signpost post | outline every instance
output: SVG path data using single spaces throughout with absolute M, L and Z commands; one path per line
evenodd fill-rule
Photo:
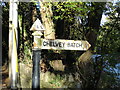
M 34 41 L 33 45 L 34 43 L 33 50 L 33 64 L 32 79 L 32 89 L 38 89 L 39 90 L 40 88 L 40 66 L 41 52 L 41 48 L 37 48 L 36 46 L 38 42 L 37 43 L 38 38 L 39 40 L 43 34 L 42 35 L 42 31 L 44 31 L 45 30 L 39 19 L 37 19 L 32 26 L 30 30 L 34 32 L 33 33 L 32 35 L 34 36 Z
M 41 49 L 47 49 L 62 50 L 79 50 L 84 51 L 88 50 L 91 46 L 87 41 L 79 40 L 70 40 L 54 39 L 55 40 L 51 39 L 42 39 L 41 36 L 44 35 L 40 32 L 44 30 L 45 30 L 41 23 L 39 19 L 38 18 L 32 26 L 30 30 L 35 32 L 33 33 L 34 37 L 34 41 L 33 45 L 34 43 L 33 54 L 33 67 L 32 82 L 32 86 L 33 90 L 35 88 L 39 89 L 40 88 L 39 84 L 40 86 L 40 72 L 39 68 L 40 70 L 39 66 L 40 62 L 39 64 L 41 57 Z

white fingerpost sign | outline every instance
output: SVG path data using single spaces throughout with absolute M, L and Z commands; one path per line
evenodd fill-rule
M 91 46 L 87 41 L 79 40 L 67 40 L 57 39 L 53 40 L 45 39 L 41 39 L 37 40 L 38 44 L 37 42 L 36 48 L 47 49 L 62 50 L 84 50 L 82 51 L 88 50 Z

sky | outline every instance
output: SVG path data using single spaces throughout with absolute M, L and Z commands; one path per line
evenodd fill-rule
M 102 17 L 100 26 L 101 24 L 101 26 L 104 25 L 105 22 L 107 22 L 107 18 L 103 13 Z
M 101 21 L 101 25 L 100 23 L 101 26 L 104 25 L 105 22 L 107 22 L 107 16 L 103 15 L 105 14 L 103 13 Z M 116 2 L 120 1 L 120 0 L 111 0 L 113 3 L 114 6 Z

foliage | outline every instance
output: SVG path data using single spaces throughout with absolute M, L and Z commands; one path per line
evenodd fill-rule
M 31 27 L 33 22 L 32 21 L 32 15 L 31 17 L 32 12 L 32 10 L 31 12 L 33 5 L 34 7 L 34 3 L 26 3 L 20 2 L 18 7 L 19 7 L 18 11 L 19 15 L 19 60 L 25 62 L 29 64 L 33 61 L 31 60 L 32 52 L 32 41 L 33 43 L 32 36 L 32 32 L 30 30 Z
M 104 67 L 102 72 L 100 81 L 99 85 L 101 85 L 98 87 L 105 88 L 118 88 L 120 84 L 119 81 L 120 83 L 120 76 L 119 78 L 120 73 L 119 69 L 120 70 L 119 66 L 120 67 L 119 65 L 120 63 L 118 60 L 120 59 L 119 55 L 120 53 L 116 53 L 118 54 L 108 54 L 104 56 L 103 57 L 104 63 L 103 67 Z
M 8 35 L 9 31 L 8 32 L 9 27 L 9 20 L 8 22 L 9 18 L 9 4 L 8 3 L 4 3 L 2 7 L 2 53 L 3 57 L 2 55 L 3 63 L 5 62 L 5 59 L 8 59 L 8 40 L 9 38 L 8 37 L 9 33 Z
M 87 82 L 84 82 L 90 85 L 95 86 L 95 84 L 100 87 L 105 88 L 112 87 L 110 88 L 117 87 L 120 85 L 119 81 L 120 81 L 116 76 L 118 76 L 120 72 L 112 72 L 113 68 L 116 68 L 116 64 L 120 63 L 120 62 L 116 61 L 119 60 L 120 46 L 120 6 L 119 8 L 120 3 L 119 2 L 114 5 L 111 3 L 107 3 L 105 9 L 103 3 L 85 2 L 53 2 L 52 5 L 53 16 L 52 18 L 54 22 L 55 26 L 56 34 L 56 38 L 66 39 L 81 40 L 87 40 L 87 34 L 89 34 L 91 30 L 92 31 L 98 36 L 94 52 L 101 55 L 101 56 L 100 60 L 99 58 L 96 59 L 83 70 L 83 68 L 79 68 L 79 71 L 72 70 L 75 72 L 72 72 L 71 68 L 73 69 L 72 65 L 77 67 L 78 62 L 77 61 L 79 57 L 83 52 L 81 51 L 62 51 L 48 50 L 48 52 L 43 51 L 43 54 L 49 57 L 48 60 L 52 59 L 57 56 L 62 57 L 66 60 L 64 61 L 67 67 L 68 64 L 69 69 L 65 69 L 68 71 L 73 73 L 77 72 L 81 75 L 79 80 L 83 80 L 83 83 L 87 78 Z M 33 8 L 36 8 L 34 3 L 26 3 L 20 2 L 18 11 L 19 17 L 19 27 L 18 31 L 19 35 L 19 49 L 18 47 L 19 59 L 21 61 L 26 62 L 31 64 L 32 48 L 32 41 L 33 43 L 32 33 L 29 29 L 33 23 L 32 18 L 32 12 Z M 9 15 L 9 4 L 5 2 L 5 6 L 3 8 L 3 14 L 2 12 L 3 20 L 3 43 L 2 41 L 3 49 L 3 57 L 6 57 L 6 54 L 8 50 L 8 35 L 9 23 L 8 19 Z M 103 10 L 105 12 L 104 13 L 107 17 L 108 21 L 103 25 L 99 28 L 99 23 L 97 23 L 97 28 L 99 29 L 94 29 L 89 26 L 90 22 L 96 25 L 96 21 L 91 21 L 89 20 L 94 20 L 98 17 L 95 13 L 99 11 L 98 8 L 102 11 L 98 13 L 102 13 Z M 61 76 L 57 76 L 53 79 L 49 83 L 52 88 L 55 87 L 55 88 L 62 87 L 63 83 Z M 74 86 L 74 84 L 66 81 L 67 85 Z M 80 63 L 80 66 L 84 66 L 88 64 L 85 63 Z M 85 75 L 84 76 L 85 71 L 90 71 Z M 57 55 L 50 53 L 55 53 L 56 51 Z M 90 15 L 91 17 L 93 19 L 90 19 Z M 86 79 L 81 79 L 84 77 Z M 40 15 L 39 13 L 38 16 Z
M 89 7 L 89 3 L 79 2 L 55 2 L 57 3 L 53 3 L 53 12 L 54 16 L 53 19 L 55 24 L 56 22 L 55 26 L 56 30 L 56 36 L 59 36 L 56 38 L 62 38 L 64 37 L 66 39 L 82 39 L 84 35 L 83 33 L 84 33 L 82 25 L 79 24 L 81 24 L 78 19 L 80 19 L 85 23 L 86 23 L 85 21 L 87 17 L 87 14 L 89 11 L 94 9 L 93 7 Z M 63 24 L 62 26 L 58 26 L 62 23 Z M 60 34 L 61 32 L 62 34 L 62 35 Z M 61 28 L 58 28 L 59 27 Z M 62 29 L 64 30 L 61 30 Z
M 105 54 L 105 53 L 109 54 L 107 53 L 112 53 L 119 52 L 120 46 L 120 33 L 119 28 L 120 30 L 120 24 L 119 19 L 120 21 L 120 16 L 118 10 L 117 8 L 116 10 L 116 6 L 117 6 L 120 4 L 116 4 L 115 6 L 111 6 L 114 4 L 109 4 L 109 8 L 110 6 L 109 11 L 108 9 L 105 13 L 107 17 L 107 19 L 108 21 L 102 26 L 98 33 L 99 37 L 98 35 L 98 42 L 97 47 L 100 47 L 99 50 L 104 50 L 100 52 Z
M 103 74 L 101 75 L 101 79 L 103 79 L 99 81 L 102 83 L 101 87 L 106 88 L 110 87 L 113 88 L 118 87 L 119 85 L 120 78 L 119 80 L 118 77 L 118 76 L 120 72 L 117 72 L 115 71 L 120 69 L 115 67 L 117 66 L 116 65 L 120 63 L 119 61 L 120 57 L 119 59 L 120 51 L 120 24 L 119 19 L 120 21 L 120 14 L 118 10 L 119 8 L 119 3 L 114 4 L 112 3 L 107 3 L 107 10 L 108 11 L 104 12 L 107 17 L 108 22 L 107 20 L 104 25 L 103 24 L 99 30 L 99 32 L 97 32 L 98 36 L 97 41 L 95 52 L 96 52 L 102 55 L 103 59 L 102 62 L 103 60 L 102 68 Z

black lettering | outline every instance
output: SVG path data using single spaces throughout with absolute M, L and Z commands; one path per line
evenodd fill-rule
M 59 47 L 62 47 L 62 42 L 59 42 Z
M 53 46 L 53 42 L 51 41 L 49 42 L 49 46 L 53 47 L 51 46 Z
M 75 43 L 68 43 L 67 46 L 70 47 L 75 47 Z
M 50 41 L 49 44 L 49 46 L 54 47 L 62 47 L 62 42 L 60 42 Z
M 82 47 L 82 44 L 78 43 L 76 43 L 76 47 Z
M 70 43 L 68 43 L 67 46 L 70 47 Z
M 59 47 L 59 42 L 55 42 L 55 47 Z
M 47 46 L 49 43 L 46 41 L 44 41 L 43 44 L 43 46 Z
M 65 45 L 65 43 L 63 43 L 63 48 Z
M 53 42 L 53 47 L 56 47 L 56 42 Z
M 71 43 L 71 47 L 75 47 L 75 43 Z

